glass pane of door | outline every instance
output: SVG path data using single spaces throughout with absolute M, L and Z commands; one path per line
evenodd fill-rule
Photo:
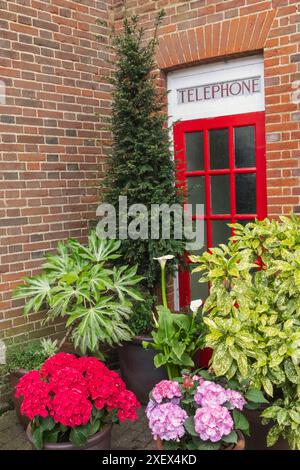
M 236 210 L 237 214 L 256 214 L 256 174 L 236 174 Z
M 186 160 L 186 165 L 187 171 L 198 171 L 204 169 L 204 155 L 203 132 L 191 132 L 189 133 L 185 133 Z
M 239 127 L 234 129 L 235 146 L 235 168 L 254 167 L 255 165 L 255 126 L 245 126 L 243 127 Z
M 188 199 L 188 203 L 192 205 L 192 213 L 193 215 L 197 214 L 197 209 L 196 205 L 199 204 L 204 205 L 205 203 L 205 177 L 200 176 L 198 177 L 191 176 L 193 177 L 188 177 L 187 182 L 187 187 L 188 195 L 187 193 Z M 203 209 L 202 212 L 200 207 L 197 215 L 201 215 L 203 213 Z
M 215 176 L 211 176 L 211 194 L 212 210 L 212 214 L 230 214 L 230 175 L 217 175 Z
M 212 223 L 212 240 L 213 246 L 216 246 L 223 243 L 226 244 L 228 241 L 228 239 L 231 235 L 231 230 L 229 226 L 226 224 L 230 223 L 230 220 L 213 220 Z
M 203 299 L 207 298 L 208 294 L 208 284 L 206 283 L 199 283 L 199 280 L 202 275 L 202 273 L 192 273 L 191 271 L 190 277 L 191 299 L 192 300 L 199 299 L 199 298 Z M 199 256 L 204 253 L 207 249 L 207 226 L 205 222 L 202 224 L 202 228 L 204 231 L 204 243 L 203 247 L 199 250 L 191 252 L 191 255 Z
M 209 131 L 209 136 L 210 158 L 210 169 L 225 169 L 229 168 L 229 134 L 228 129 L 217 129 Z

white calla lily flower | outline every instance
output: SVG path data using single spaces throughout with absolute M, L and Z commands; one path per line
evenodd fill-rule
M 156 257 L 153 258 L 153 259 L 158 261 L 159 262 L 162 269 L 164 269 L 167 261 L 173 259 L 174 259 L 174 255 L 166 255 L 164 256 L 154 258 Z
M 201 299 L 197 299 L 192 301 L 191 301 L 190 305 L 190 309 L 191 309 L 193 313 L 197 312 L 199 308 L 202 304 L 203 303 Z

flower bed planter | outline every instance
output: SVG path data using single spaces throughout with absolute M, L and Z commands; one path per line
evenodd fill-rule
M 98 358 L 86 356 L 78 357 L 71 354 L 61 352 L 49 357 L 42 365 L 40 370 L 32 370 L 22 377 L 16 387 L 16 397 L 23 397 L 21 412 L 30 419 L 30 424 L 27 429 L 27 436 L 34 448 L 41 450 L 71 450 L 82 449 L 93 450 L 110 449 L 110 438 L 112 422 L 121 424 L 127 420 L 135 421 L 137 417 L 137 410 L 140 405 L 133 393 L 126 389 L 125 384 L 116 372 L 109 369 Z
M 228 445 L 228 446 L 221 449 L 219 450 L 235 450 L 233 451 L 240 450 L 244 450 L 245 448 L 245 439 L 243 435 L 240 431 L 237 431 L 238 437 L 238 442 L 235 444 Z M 156 440 L 155 441 L 156 449 L 159 450 L 164 450 L 163 441 L 159 438 Z
M 84 446 L 80 447 L 75 447 L 72 443 L 68 442 L 56 443 L 45 443 L 42 450 L 55 450 L 53 451 L 62 450 L 110 450 L 111 446 L 111 433 L 112 425 L 108 424 L 99 432 L 89 438 Z M 35 445 L 34 447 L 32 436 L 31 427 L 29 423 L 26 433 L 28 438 L 31 443 L 33 449 L 36 450 Z
M 122 377 L 128 389 L 132 390 L 142 404 L 146 404 L 148 401 L 150 392 L 155 385 L 162 380 L 167 378 L 167 374 L 165 368 L 155 368 L 153 360 L 154 359 L 155 351 L 150 349 L 145 350 L 142 345 L 143 340 L 144 341 L 152 342 L 152 338 L 145 336 L 135 336 L 131 342 L 127 342 L 118 350 L 119 358 L 119 363 Z
M 271 427 L 271 424 L 266 425 L 262 425 L 260 415 L 265 407 L 261 407 L 261 409 L 257 410 L 247 410 L 245 409 L 244 413 L 249 422 L 251 435 L 246 437 L 246 450 L 290 450 L 287 441 L 282 438 L 279 439 L 275 445 L 271 447 L 267 447 L 266 440 L 268 432 Z
M 21 414 L 20 409 L 23 399 L 22 397 L 18 397 L 18 399 L 15 395 L 15 388 L 17 384 L 22 377 L 27 374 L 28 371 L 24 369 L 18 369 L 18 370 L 11 372 L 9 376 L 10 385 L 12 390 L 12 399 L 17 417 L 25 431 L 29 423 L 29 419 L 25 416 Z

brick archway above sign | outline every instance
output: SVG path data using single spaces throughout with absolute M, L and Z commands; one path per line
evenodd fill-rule
M 184 65 L 196 63 L 204 60 L 221 57 L 228 55 L 239 53 L 255 51 L 263 49 L 274 19 L 276 15 L 276 9 L 271 10 L 252 15 L 230 19 L 221 23 L 209 24 L 199 27 L 174 33 L 161 37 L 159 41 L 159 48 L 157 54 L 157 60 L 159 68 L 164 69 L 171 69 Z

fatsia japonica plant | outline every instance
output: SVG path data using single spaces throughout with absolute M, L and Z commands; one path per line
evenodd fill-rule
M 13 297 L 18 299 L 25 298 L 24 313 L 26 317 L 30 312 L 37 312 L 42 309 L 46 309 L 46 316 L 45 321 L 52 321 L 60 317 L 66 318 L 67 333 L 66 337 L 71 335 L 75 345 L 84 353 L 88 350 L 92 352 L 98 351 L 101 343 L 105 343 L 111 345 L 130 340 L 133 335 L 128 325 L 128 320 L 132 311 L 132 300 L 143 301 L 142 296 L 135 286 L 141 281 L 143 277 L 136 275 L 137 267 L 114 266 L 114 261 L 120 257 L 120 242 L 116 240 L 100 239 L 94 230 L 89 235 L 87 245 L 80 244 L 77 240 L 72 239 L 58 244 L 56 253 L 47 254 L 42 273 L 32 277 L 24 278 L 25 284 L 19 285 L 13 293 Z
M 268 445 L 273 445 L 281 435 L 287 439 L 291 448 L 300 450 L 300 246 L 300 220 L 295 214 L 290 217 L 281 217 L 279 221 L 266 219 L 249 223 L 245 226 L 233 223 L 234 235 L 226 245 L 222 244 L 199 257 L 190 257 L 198 265 L 193 272 L 203 272 L 199 282 L 210 282 L 210 293 L 203 307 L 203 320 L 207 330 L 205 340 L 206 346 L 213 348 L 211 367 L 216 375 L 238 380 L 240 384 L 247 382 L 253 387 L 264 390 L 273 402 L 262 414 L 264 422 L 272 420 L 274 426 L 270 429 L 267 439 Z

